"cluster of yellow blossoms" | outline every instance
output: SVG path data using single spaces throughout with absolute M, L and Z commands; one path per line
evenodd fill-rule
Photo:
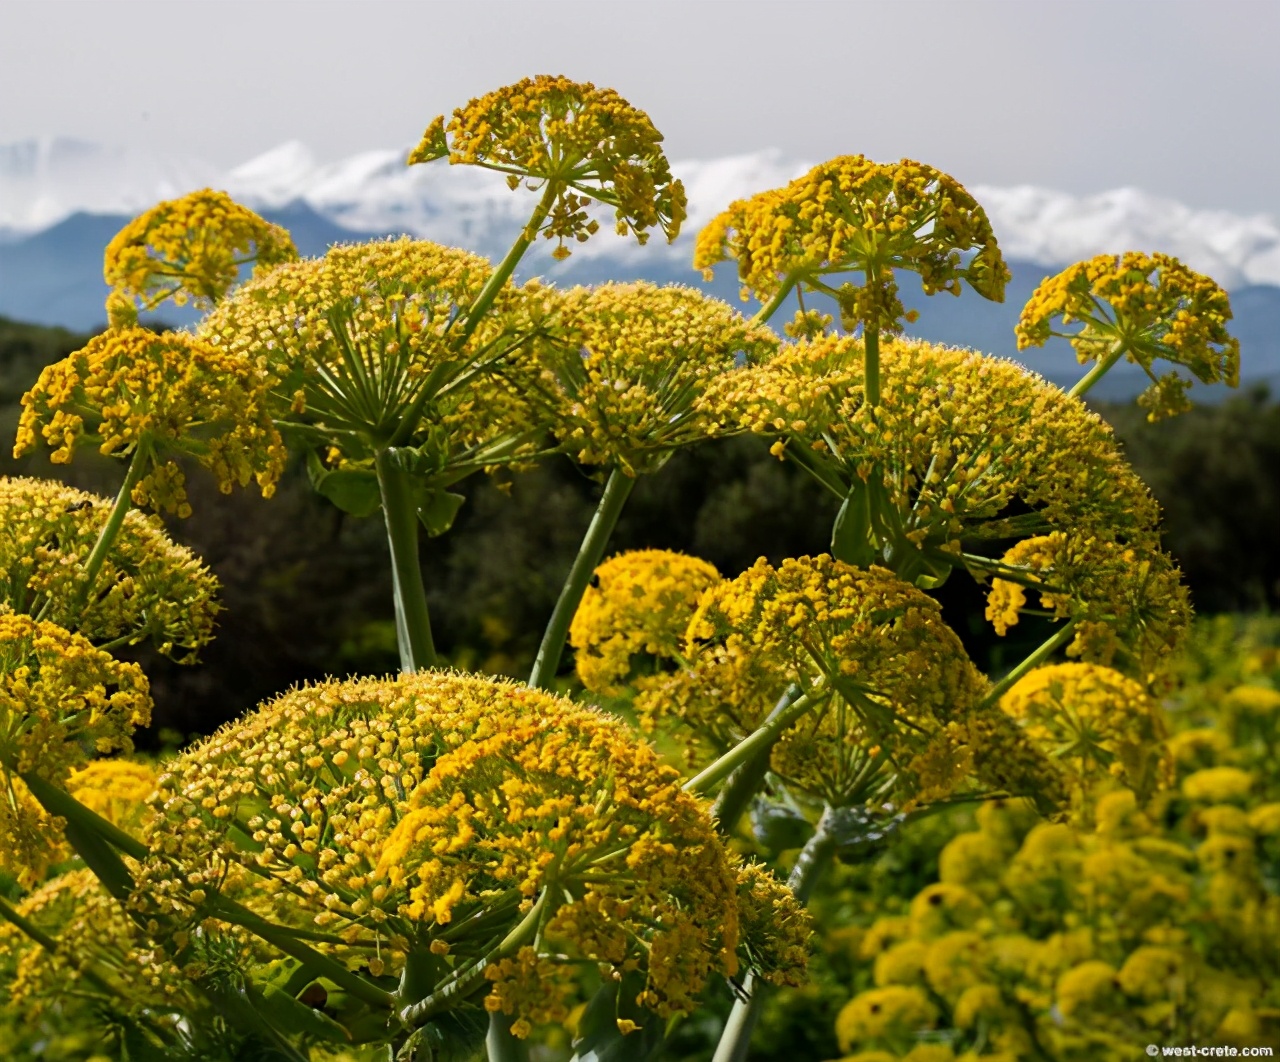
M 585 209 L 591 199 L 615 207 L 618 233 L 634 233 L 639 243 L 646 243 L 651 228 L 659 227 L 671 241 L 677 236 L 687 208 L 683 185 L 673 178 L 660 146 L 663 139 L 646 114 L 627 103 L 614 90 L 540 74 L 472 100 L 446 120 L 442 115 L 431 122 L 408 161 L 413 164 L 447 158 L 451 164 L 477 165 L 505 173 L 513 190 L 525 179 L 535 188 L 546 186 L 553 199 L 540 225 L 546 237 L 559 240 L 556 258 L 568 257 L 565 239 L 584 241 L 599 229 Z M 525 233 L 530 241 L 538 233 Z
M 274 414 L 310 426 L 311 441 L 333 448 L 334 458 L 365 459 L 371 446 L 385 445 L 400 431 L 421 450 L 432 473 L 470 459 L 496 440 L 531 430 L 522 387 L 500 385 L 494 374 L 513 371 L 511 361 L 529 321 L 512 322 L 512 293 L 502 295 L 493 313 L 468 341 L 459 346 L 459 319 L 481 291 L 491 271 L 478 255 L 420 240 L 398 238 L 357 245 L 335 245 L 324 257 L 284 265 L 241 286 L 199 325 L 199 336 L 219 350 L 253 364 L 272 388 Z
M 86 585 L 85 564 L 112 507 L 110 501 L 53 481 L 0 477 L 0 601 L 16 612 L 42 616 L 52 622 L 75 629 L 94 643 L 152 641 L 163 654 L 189 658 L 212 639 L 217 607 L 217 579 L 190 551 L 170 541 L 157 520 L 132 510 L 128 514 L 90 594 Z
M 731 425 L 776 439 L 775 452 L 800 464 L 839 498 L 866 484 L 884 497 L 875 528 L 902 571 L 902 555 L 912 548 L 930 558 L 940 551 L 959 564 L 960 539 L 999 540 L 1068 529 L 1149 549 L 1156 545 L 1157 504 L 1123 457 L 1106 423 L 1054 386 L 1012 362 L 915 340 L 891 340 L 880 348 L 882 399 L 874 410 L 866 403 L 862 343 L 854 338 L 827 338 L 787 346 L 767 364 L 725 376 L 704 395 L 703 404 Z
M 236 283 L 241 266 L 252 263 L 263 269 L 298 257 L 292 239 L 283 228 L 269 223 L 222 192 L 206 189 L 162 203 L 135 218 L 112 239 L 104 254 L 104 279 L 115 293 L 150 310 L 171 297 L 178 306 L 190 301 L 200 309 L 209 309 Z M 127 320 L 128 311 L 117 304 L 116 310 Z
M 664 1014 L 687 1011 L 711 972 L 737 969 L 739 869 L 716 836 L 703 807 L 679 789 L 678 777 L 613 719 L 525 686 L 450 672 L 426 672 L 394 679 L 326 683 L 289 693 L 175 758 L 159 781 L 148 839 L 154 855 L 140 877 L 139 899 L 158 915 L 200 921 L 219 889 L 297 928 L 324 927 L 320 947 L 374 978 L 398 976 L 409 954 L 438 958 L 442 983 L 461 982 L 483 970 L 491 985 L 487 1005 L 527 1022 L 562 1021 L 584 962 L 612 976 L 640 970 L 645 977 L 636 1002 Z M 773 960 L 775 977 L 794 978 L 806 929 L 795 914 L 753 945 Z M 519 927 L 508 954 L 490 955 L 493 943 Z M 759 880 L 748 891 L 759 908 Z
M 269 414 L 259 378 L 248 361 L 229 355 L 181 331 L 159 334 L 138 327 L 111 330 L 94 338 L 81 350 L 45 368 L 25 397 L 13 454 L 17 456 L 36 448 L 40 436 L 52 448 L 51 461 L 66 464 L 83 445 L 95 444 L 101 453 L 111 456 L 132 455 L 141 446 L 149 447 L 149 470 L 138 482 L 132 494 L 136 503 L 189 516 L 183 473 L 170 455 L 187 456 L 211 471 L 224 494 L 254 479 L 265 496 L 270 496 L 283 469 L 286 451 Z
M 149 723 L 151 704 L 147 679 L 137 665 L 114 660 L 83 637 L 50 623 L 6 611 L 0 612 L 0 864 L 13 866 L 25 881 L 37 880 L 54 855 L 58 828 L 28 794 L 19 777 L 27 772 L 59 785 L 92 755 L 130 749 L 133 729 Z
M 620 554 L 599 565 L 570 626 L 570 642 L 576 651 L 576 671 L 587 690 L 614 695 L 633 670 L 635 658 L 645 655 L 664 660 L 680 657 L 685 632 L 704 591 L 722 581 L 714 566 L 697 558 L 665 550 L 642 550 Z
M 1027 607 L 1027 590 L 1037 592 L 1040 609 L 1076 623 L 1074 638 L 1067 648 L 1067 654 L 1114 666 L 1149 684 L 1158 682 L 1184 641 L 1191 615 L 1189 596 L 1176 567 L 1167 555 L 1152 545 L 1139 550 L 1083 535 L 1057 531 L 1049 535 L 1024 539 L 1005 553 L 997 569 L 1021 581 L 998 577 L 991 579 L 986 615 L 1000 635 L 1006 634 Z
M 1036 1058 L 1059 1062 L 1085 1058 L 1113 1062 L 1131 1057 L 1135 1043 L 1216 1043 L 1240 1047 L 1280 1043 L 1280 972 L 1274 944 L 1280 925 L 1276 871 L 1280 864 L 1280 790 L 1276 790 L 1275 737 L 1280 734 L 1280 698 L 1276 652 L 1240 653 L 1238 629 L 1227 652 L 1246 664 L 1247 683 L 1231 687 L 1231 668 L 1216 660 L 1208 683 L 1192 685 L 1172 702 L 1178 731 L 1166 743 L 1178 780 L 1145 802 L 1126 786 L 1133 776 L 1119 771 L 1093 788 L 1087 818 L 1071 825 L 1039 823 L 1029 808 L 1008 801 L 984 805 L 977 813 L 977 828 L 954 836 L 941 851 L 937 881 L 915 896 L 902 914 L 883 915 L 864 931 L 852 931 L 866 969 L 857 976 L 865 988 L 840 1012 L 836 1030 L 848 1062 L 939 1062 Z M 1095 684 L 1091 698 L 1103 713 L 1131 713 L 1142 692 L 1081 665 L 1066 665 L 1025 690 L 1028 710 L 1054 680 L 1063 694 L 1069 685 Z M 1117 763 L 1141 751 L 1111 745 Z M 1162 746 L 1153 740 L 1144 753 L 1154 759 Z
M 763 362 L 776 348 L 776 338 L 766 328 L 748 325 L 732 308 L 685 286 L 638 283 L 576 288 L 559 294 L 554 303 L 560 323 L 540 346 L 547 419 L 559 444 L 579 462 L 617 467 L 630 475 L 655 470 L 677 449 L 714 436 L 717 419 L 699 406 L 698 399 L 709 384 L 732 372 L 738 364 Z
M 1227 334 L 1226 323 L 1232 316 L 1227 293 L 1211 279 L 1193 271 L 1168 255 L 1131 252 L 1120 255 L 1102 255 L 1076 264 L 1040 284 L 1026 305 L 1017 327 L 1018 349 L 1044 344 L 1052 334 L 1069 337 L 1080 362 L 1109 362 L 1121 356 L 1142 367 L 1154 382 L 1139 399 L 1153 420 L 1183 412 L 1191 406 L 1184 393 L 1190 383 L 1175 372 L 1156 378 L 1152 370 L 1153 361 L 1164 360 L 1187 369 L 1201 382 L 1237 386 L 1239 379 L 1239 341 Z M 1079 329 L 1064 333 L 1052 329 L 1055 317 L 1065 326 L 1080 324 Z
M 734 203 L 699 233 L 693 264 L 710 279 L 712 266 L 729 258 L 737 261 L 745 299 L 749 293 L 765 303 L 800 281 L 837 298 L 844 327 L 850 330 L 859 324 L 896 333 L 907 315 L 899 296 L 894 269 L 917 271 L 927 295 L 946 290 L 958 296 L 962 279 L 987 298 L 1001 302 L 1009 275 L 984 211 L 956 180 L 928 166 L 908 160 L 880 165 L 861 156 L 843 156 L 821 164 L 786 186 Z M 832 277 L 852 272 L 863 274 L 864 284 L 832 288 Z M 962 256 L 976 251 L 965 263 Z

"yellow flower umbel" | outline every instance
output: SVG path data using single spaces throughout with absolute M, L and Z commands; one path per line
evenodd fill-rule
M 462 1004 L 492 986 L 491 1005 L 531 1020 L 560 1020 L 577 977 L 564 954 L 624 972 L 644 971 L 640 1004 L 669 1013 L 682 1010 L 712 970 L 732 971 L 735 962 L 738 874 L 700 803 L 680 791 L 678 777 L 612 718 L 522 685 L 432 670 L 387 680 L 332 682 L 292 691 L 168 762 L 152 804 L 157 816 L 147 835 L 154 854 L 139 876 L 140 891 L 163 915 L 201 920 L 218 890 L 252 889 L 235 895 L 284 925 L 325 933 L 314 946 L 393 988 L 409 953 L 433 971 L 434 985 Z M 517 930 L 498 966 L 492 943 Z
M 1103 255 L 1078 263 L 1042 282 L 1024 308 L 1017 327 L 1018 349 L 1043 345 L 1052 335 L 1070 339 L 1081 364 L 1092 361 L 1097 364 L 1073 389 L 1072 394 L 1083 394 L 1122 357 L 1140 366 L 1153 382 L 1139 399 L 1152 421 L 1180 413 L 1191 407 L 1185 393 L 1191 382 L 1174 371 L 1157 378 L 1151 366 L 1160 359 L 1188 369 L 1200 382 L 1239 385 L 1239 342 L 1227 333 L 1226 324 L 1232 316 L 1227 293 L 1209 278 L 1194 272 L 1170 255 L 1129 252 L 1122 255 Z M 1073 331 L 1055 331 L 1053 321 L 1059 318 L 1063 326 L 1080 325 Z
M 131 731 L 149 723 L 151 706 L 148 682 L 138 665 L 116 661 L 82 637 L 53 624 L 12 613 L 0 612 L 0 864 L 12 865 L 27 880 L 38 879 L 61 840 L 60 831 L 32 799 L 18 776 L 28 773 L 60 786 L 73 770 L 84 765 L 93 754 L 131 749 Z
M 743 364 L 755 364 L 767 358 L 777 346 L 771 331 L 750 325 L 728 306 L 687 287 L 640 282 L 571 289 L 558 297 L 559 325 L 540 346 L 544 385 L 543 391 L 552 430 L 564 450 L 582 464 L 617 467 L 630 476 L 655 470 L 677 449 L 718 434 L 724 423 L 698 406 L 698 398 L 712 381 Z
M 226 193 L 205 189 L 174 200 L 162 202 L 131 221 L 111 240 L 104 255 L 104 278 L 117 298 L 123 296 L 127 303 L 117 301 L 114 316 L 128 317 L 128 308 L 136 298 L 143 309 L 152 310 L 169 298 L 178 306 L 189 301 L 203 311 L 218 302 L 236 282 L 240 269 L 249 263 L 263 269 L 298 257 L 289 233 L 232 200 Z
M 690 1013 L 711 974 L 734 975 L 738 940 L 737 886 L 734 870 L 703 806 L 681 791 L 678 772 L 661 766 L 652 750 L 635 742 L 621 723 L 579 709 L 563 713 L 551 730 L 544 721 L 510 728 L 483 741 L 469 742 L 439 759 L 383 848 L 376 877 L 406 892 L 401 914 L 448 937 L 448 927 L 510 904 L 527 928 L 510 954 L 484 972 L 492 987 L 485 1006 L 514 1016 L 517 1036 L 534 1024 L 564 1023 L 579 988 L 580 963 L 598 964 L 607 978 L 638 969 L 645 975 L 634 1002 L 664 1017 Z
M 774 453 L 797 463 L 846 504 L 833 539 L 843 558 L 863 564 L 888 563 L 905 581 L 940 580 L 954 567 L 983 563 L 974 550 L 985 540 L 1017 539 L 1066 530 L 1153 549 L 1159 507 L 1124 458 L 1107 425 L 1078 402 L 1013 362 L 914 340 L 889 340 L 881 349 L 881 399 L 874 410 L 867 399 L 862 343 L 856 339 L 827 337 L 783 347 L 767 364 L 726 375 L 709 388 L 701 403 L 729 424 L 774 439 Z M 963 557 L 961 539 L 973 543 Z
M 837 808 L 894 792 L 903 800 L 931 800 L 947 796 L 974 771 L 986 776 L 988 759 L 1002 760 L 1013 774 L 1010 748 L 1019 747 L 1014 727 L 1001 727 L 993 712 L 976 712 L 986 685 L 932 598 L 880 568 L 857 569 L 826 556 L 783 561 L 776 569 L 761 559 L 743 575 L 708 589 L 689 629 L 688 668 L 646 686 L 637 708 L 655 720 L 675 709 L 681 721 L 711 745 L 739 740 L 762 723 L 781 691 L 793 682 L 819 703 L 783 734 L 772 752 L 771 767 L 780 778 L 813 797 Z M 1032 771 L 1009 782 L 1029 787 Z M 1030 749 L 1020 749 L 1024 763 L 1036 765 Z
M 1167 672 L 1187 634 L 1191 617 L 1188 593 L 1172 560 L 1154 545 L 1138 549 L 1079 535 L 1057 532 L 1024 540 L 1005 553 L 997 569 L 1011 578 L 993 578 L 985 614 L 1001 636 L 1019 621 L 1020 612 L 1027 607 L 1027 591 L 1038 593 L 1039 609 L 1076 622 L 1076 635 L 1067 648 L 1068 655 L 1117 668 L 1150 685 Z
M 172 542 L 156 519 L 130 510 L 111 546 L 92 593 L 87 593 L 86 563 L 107 519 L 112 502 L 53 481 L 0 477 L 0 601 L 17 612 L 35 615 L 76 630 L 94 643 L 136 643 L 149 638 L 162 653 L 188 661 L 212 639 L 218 607 L 216 578 L 190 551 Z
M 698 235 L 694 264 L 710 279 L 712 266 L 728 259 L 736 260 L 745 298 L 751 293 L 763 303 L 778 303 L 798 284 L 836 298 L 846 330 L 861 324 L 869 331 L 899 332 L 907 315 L 899 297 L 895 268 L 917 272 L 927 295 L 944 290 L 958 296 L 962 280 L 986 298 L 1001 301 L 1009 275 L 984 211 L 956 180 L 929 166 L 908 160 L 882 165 L 860 156 L 841 156 L 818 166 L 785 187 L 733 203 Z M 861 274 L 863 283 L 835 285 L 841 274 Z
M 1109 777 L 1135 791 L 1143 800 L 1171 780 L 1172 761 L 1163 746 L 1165 727 L 1158 707 L 1138 683 L 1109 668 L 1079 662 L 1037 668 L 1020 679 L 999 701 L 1001 710 L 1020 723 L 1028 737 L 1067 771 L 1081 797 L 1100 778 Z
M 661 659 L 678 659 L 686 630 L 704 591 L 722 580 L 717 570 L 707 562 L 672 551 L 644 550 L 619 554 L 600 565 L 575 614 L 570 630 L 578 676 L 589 691 L 615 695 L 632 670 L 634 659 L 642 654 Z
M 202 322 L 198 333 L 217 348 L 251 362 L 271 383 L 275 415 L 298 425 L 301 436 L 330 449 L 332 462 L 360 461 L 398 437 L 398 445 L 412 442 L 424 473 L 479 467 L 513 456 L 514 444 L 497 453 L 494 446 L 534 427 L 515 387 L 499 386 L 492 373 L 512 371 L 511 356 L 519 347 L 529 322 L 511 324 L 514 295 L 502 295 L 492 316 L 460 348 L 455 341 L 459 316 L 479 294 L 490 274 L 488 262 L 467 252 L 419 240 L 404 238 L 332 247 L 324 257 L 288 264 L 245 284 Z
M 677 236 L 687 208 L 682 184 L 673 178 L 660 146 L 663 139 L 646 114 L 630 105 L 614 91 L 556 76 L 538 75 L 472 100 L 447 120 L 442 116 L 432 120 L 408 161 L 413 164 L 447 158 L 451 164 L 476 165 L 506 174 L 511 189 L 526 181 L 531 189 L 544 191 L 543 199 L 525 231 L 525 243 L 531 242 L 539 232 L 558 241 L 556 258 L 568 257 L 565 239 L 584 241 L 599 229 L 585 209 L 592 199 L 614 207 L 619 234 L 634 233 L 641 244 L 647 241 L 650 228 L 660 228 L 670 241 Z
M 136 504 L 189 516 L 183 473 L 172 457 L 187 456 L 211 471 L 224 494 L 255 479 L 264 496 L 270 496 L 283 469 L 286 451 L 267 410 L 259 376 L 247 360 L 225 353 L 182 331 L 158 334 L 142 328 L 114 329 L 92 339 L 83 349 L 45 368 L 33 388 L 23 398 L 14 456 L 36 449 L 39 437 L 52 448 L 51 461 L 66 464 L 81 447 L 92 444 L 104 455 L 134 457 L 137 478 L 131 494 Z M 144 467 L 136 467 L 138 451 L 142 451 Z

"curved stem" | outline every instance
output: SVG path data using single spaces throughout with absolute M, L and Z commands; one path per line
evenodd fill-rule
M 759 747 L 751 758 L 735 770 L 729 777 L 713 805 L 712 816 L 716 821 L 718 830 L 725 835 L 731 834 L 736 824 L 759 789 L 768 771 L 772 749 L 780 733 L 767 745 Z M 766 725 L 772 722 L 800 696 L 800 687 L 791 684 L 764 721 Z
M 138 442 L 129 464 L 124 481 L 86 562 L 84 582 L 81 592 L 81 603 L 86 602 L 91 597 L 96 580 L 117 537 L 132 503 L 132 492 L 144 473 L 146 464 L 151 455 L 152 447 L 150 441 L 144 437 Z
M 1069 397 L 1081 397 L 1085 394 L 1118 362 L 1125 352 L 1125 348 L 1121 346 L 1117 348 L 1100 361 L 1067 392 Z
M 418 526 L 417 507 L 412 488 L 411 474 L 392 467 L 387 449 L 376 455 L 375 466 L 381 495 L 392 565 L 397 635 L 402 673 L 409 673 L 435 666 L 436 658 L 424 585 L 418 553 Z
M 544 633 L 528 682 L 532 688 L 549 688 L 559 668 L 571 622 L 592 575 L 603 555 L 604 550 L 636 481 L 616 467 L 610 473 L 595 513 L 584 537 Z
M 994 704 L 1019 680 L 1030 671 L 1042 663 L 1073 636 L 1076 626 L 1076 620 L 1071 620 L 1066 623 L 1049 638 L 991 687 L 977 707 L 984 709 Z
M 768 986 L 749 973 L 743 984 L 743 996 L 735 1002 L 723 1031 L 712 1062 L 745 1062 L 752 1033 L 760 1015 Z M 829 806 L 824 812 L 812 836 L 802 850 L 788 879 L 788 885 L 801 903 L 806 903 L 814 888 L 834 856 L 836 841 L 829 828 L 832 810 Z
M 785 302 L 800 279 L 798 274 L 788 274 L 778 291 L 768 303 L 763 306 L 751 319 L 749 323 L 753 325 L 765 324 L 772 318 Z
M 684 784 L 684 790 L 697 795 L 703 795 L 738 768 L 752 760 L 760 750 L 770 748 L 784 730 L 816 705 L 815 690 L 811 690 L 808 694 L 802 694 L 781 711 L 773 712 L 763 724 L 732 749 L 725 753 L 696 776 Z

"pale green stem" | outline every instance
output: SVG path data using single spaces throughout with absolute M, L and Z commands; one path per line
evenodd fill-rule
M 723 1031 L 712 1062 L 745 1062 L 752 1034 L 761 1012 L 768 985 L 760 982 L 753 974 L 748 974 L 743 985 L 743 997 L 735 1002 Z M 831 862 L 835 851 L 835 839 L 827 828 L 831 809 L 827 808 L 810 838 L 799 855 L 788 880 L 788 885 L 801 904 L 806 904 L 814 888 Z
M 880 387 L 879 328 L 864 324 L 864 366 L 865 392 L 867 404 L 874 410 L 880 403 Z
M 399 1013 L 400 1020 L 406 1025 L 414 1025 L 447 1008 L 453 1001 L 464 999 L 485 982 L 485 972 L 490 965 L 515 952 L 533 937 L 541 920 L 550 890 L 548 886 L 528 913 L 491 951 L 467 969 L 422 1000 L 401 1009 Z
M 144 436 L 137 444 L 128 466 L 125 479 L 86 562 L 84 580 L 81 591 L 81 602 L 89 601 L 98 576 L 117 537 L 132 503 L 132 493 L 145 471 L 145 466 L 151 455 L 151 442 Z
M 614 530 L 626 501 L 637 481 L 616 467 L 610 473 L 598 506 L 565 582 L 543 636 L 528 682 L 532 688 L 548 688 L 553 683 L 560 664 L 571 623 L 595 569 L 599 565 L 608 541 Z
M 785 302 L 800 279 L 797 274 L 788 274 L 777 292 L 770 301 L 766 304 L 751 318 L 750 325 L 761 325 L 766 323 L 772 318 Z
M 397 633 L 402 673 L 410 673 L 436 665 L 436 657 L 424 584 L 418 553 L 418 519 L 411 474 L 392 467 L 387 450 L 381 450 L 374 459 L 380 490 L 392 565 Z
M 720 832 L 729 835 L 759 789 L 768 771 L 772 749 L 777 737 L 773 741 L 761 748 L 746 762 L 734 771 L 719 794 L 712 809 L 712 816 L 716 821 Z M 800 694 L 799 686 L 791 685 L 783 694 L 764 722 L 770 723 L 786 710 Z
M 1125 347 L 1119 347 L 1100 361 L 1068 391 L 1068 397 L 1083 397 L 1121 358 L 1125 352 Z
M 994 704 L 1018 681 L 1030 671 L 1044 662 L 1059 648 L 1068 642 L 1075 632 L 1076 620 L 1071 620 L 1065 624 L 1014 668 L 993 685 L 978 706 L 982 710 Z
M 510 1029 L 512 1023 L 510 1018 L 499 1012 L 489 1014 L 489 1025 L 485 1043 L 488 1062 L 525 1062 L 530 1057 L 525 1043 L 513 1035 Z
M 807 694 L 802 694 L 782 711 L 771 714 L 770 718 L 732 749 L 725 753 L 696 776 L 684 784 L 684 790 L 697 795 L 703 795 L 741 766 L 751 761 L 759 751 L 770 748 L 784 730 L 815 706 L 814 690 Z

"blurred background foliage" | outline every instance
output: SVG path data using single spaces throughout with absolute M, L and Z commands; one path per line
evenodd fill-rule
M 142 743 L 156 749 L 211 730 L 294 683 L 334 675 L 389 672 L 397 663 L 385 538 L 380 520 L 353 520 L 312 492 L 301 460 L 296 460 L 274 498 L 265 501 L 249 490 L 219 497 L 203 475 L 189 478 L 195 517 L 169 523 L 175 537 L 198 552 L 222 580 L 224 609 L 219 636 L 196 666 L 180 667 L 158 657 L 139 657 L 152 679 L 156 702 L 155 724 Z M 1153 426 L 1134 405 L 1098 405 L 1165 509 L 1165 546 L 1179 559 L 1200 614 L 1273 610 L 1280 602 L 1280 556 L 1270 539 L 1280 520 L 1280 406 L 1261 388 Z M 503 483 L 476 477 L 461 487 L 468 499 L 451 533 L 421 542 L 437 641 L 446 659 L 461 666 L 525 677 L 542 629 L 595 506 L 600 486 L 562 459 L 552 459 Z M 763 554 L 773 560 L 826 550 L 836 504 L 793 466 L 777 461 L 758 440 L 738 437 L 677 454 L 659 474 L 641 479 L 610 547 L 614 551 L 646 547 L 677 549 L 702 557 L 732 576 Z M 85 335 L 0 319 L 0 439 L 12 440 L 22 395 L 45 365 L 84 345 Z M 119 465 L 102 459 L 53 468 L 42 455 L 14 461 L 7 440 L 0 450 L 0 473 L 56 478 L 107 496 L 116 493 Z M 1033 624 L 1018 626 L 1018 643 L 995 638 L 984 623 L 961 629 L 978 664 L 994 670 L 1041 639 Z M 956 577 L 939 594 L 953 621 L 982 614 L 980 587 Z

